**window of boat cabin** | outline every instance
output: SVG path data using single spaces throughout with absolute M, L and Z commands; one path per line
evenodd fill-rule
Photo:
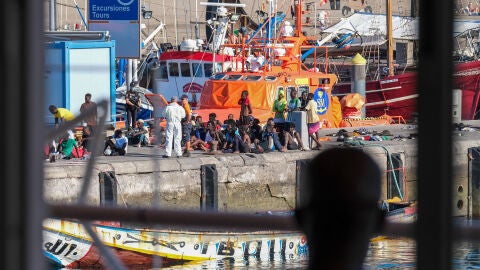
M 191 74 L 190 63 L 180 63 L 181 76 L 184 77 L 191 77 Z
M 214 75 L 210 77 L 215 80 L 220 80 L 224 79 L 227 75 L 223 73 L 218 73 Z
M 298 95 L 299 99 L 301 97 L 303 92 L 306 92 L 308 95 L 309 91 L 309 86 L 305 85 L 300 85 L 298 88 Z
M 285 94 L 286 96 L 286 100 L 289 101 L 290 99 L 290 94 L 292 91 L 297 89 L 297 87 L 295 86 L 287 86 L 287 90 Z
M 205 77 L 209 78 L 210 77 L 213 75 L 213 64 L 209 63 L 205 63 L 204 65 Z
M 263 77 L 260 75 L 248 75 L 244 77 L 243 80 L 246 81 L 258 81 Z
M 231 74 L 233 75 L 228 75 L 223 78 L 224 80 L 235 81 L 239 80 L 242 76 L 241 74 Z
M 192 63 L 192 69 L 194 72 L 193 76 L 196 77 L 203 77 L 203 72 L 202 65 L 199 63 Z
M 178 77 L 179 75 L 179 70 L 178 63 L 169 63 L 169 76 Z
M 274 81 L 278 78 L 275 76 L 266 76 L 265 79 L 265 81 Z
M 168 70 L 166 61 L 160 61 L 159 63 L 159 67 L 158 72 L 155 72 L 156 75 L 158 79 L 168 79 Z

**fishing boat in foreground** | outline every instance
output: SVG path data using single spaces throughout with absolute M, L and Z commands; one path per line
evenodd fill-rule
M 268 261 L 275 256 L 280 258 L 291 259 L 305 258 L 307 250 L 307 244 L 305 236 L 301 232 L 263 231 L 240 232 L 214 231 L 190 231 L 156 230 L 120 227 L 116 225 L 93 224 L 93 229 L 104 244 L 110 248 L 122 263 L 129 267 L 138 266 L 148 267 L 152 265 L 154 258 L 158 257 L 164 266 L 192 261 L 197 261 L 228 258 L 241 260 L 253 257 L 263 261 Z M 92 239 L 81 224 L 72 220 L 65 220 L 49 219 L 44 221 L 43 246 L 46 257 L 53 263 L 59 266 L 70 268 L 88 268 L 102 265 L 102 255 L 95 246 Z
M 264 262 L 275 260 L 306 260 L 308 256 L 308 243 L 305 235 L 299 231 L 257 231 L 209 230 L 161 230 L 147 229 L 139 227 L 123 226 L 116 222 L 94 222 L 91 227 L 98 237 L 124 265 L 130 268 L 141 267 L 152 267 L 154 260 L 159 260 L 164 267 L 194 261 L 219 260 L 228 258 L 241 261 L 253 258 L 257 261 Z M 90 269 L 94 267 L 101 267 L 105 262 L 105 258 L 81 223 L 73 220 L 46 219 L 43 224 L 43 248 L 46 258 L 53 264 L 60 267 L 79 269 Z M 416 208 L 415 203 L 405 203 L 398 204 L 390 210 L 384 209 L 386 218 L 390 221 L 401 222 L 414 222 L 416 215 Z

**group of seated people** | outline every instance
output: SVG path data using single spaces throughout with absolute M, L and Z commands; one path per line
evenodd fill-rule
M 273 118 L 269 118 L 266 124 L 262 127 L 259 120 L 250 115 L 246 125 L 242 125 L 234 119 L 232 114 L 228 118 L 224 121 L 223 125 L 211 117 L 206 124 L 203 123 L 202 118 L 197 116 L 194 127 L 190 136 L 190 144 L 193 149 L 216 153 L 263 153 L 273 151 L 277 151 L 284 152 L 288 150 L 306 150 L 299 134 L 295 129 L 294 123 L 287 122 L 280 125 L 275 123 Z
M 276 124 L 273 118 L 269 118 L 265 125 L 261 127 L 259 119 L 249 116 L 246 124 L 241 125 L 239 121 L 235 120 L 232 114 L 222 123 L 216 119 L 216 114 L 210 114 L 208 122 L 204 123 L 201 116 L 192 117 L 192 131 L 190 135 L 190 146 L 195 150 L 199 150 L 211 153 L 265 153 L 273 151 L 285 152 L 288 150 L 306 150 L 299 133 L 295 130 L 295 124 L 291 122 L 287 122 L 280 124 Z M 155 134 L 154 127 L 154 123 L 149 121 L 147 126 L 144 120 L 140 119 L 135 123 L 135 128 L 128 130 L 116 129 L 112 136 L 108 136 L 105 140 L 103 151 L 104 155 L 109 156 L 122 156 L 126 154 L 129 145 L 135 147 L 150 146 L 157 143 L 155 137 L 159 135 L 158 145 L 161 147 L 165 145 L 164 130 L 160 128 L 160 134 Z M 71 132 L 64 137 L 57 145 L 58 150 L 52 150 L 62 153 L 62 158 L 67 159 L 75 157 L 72 152 L 78 151 L 78 147 L 87 152 L 89 147 L 88 143 L 91 138 L 91 132 L 88 127 L 84 127 L 82 138 L 78 141 Z M 185 140 L 182 140 L 182 147 L 185 147 Z

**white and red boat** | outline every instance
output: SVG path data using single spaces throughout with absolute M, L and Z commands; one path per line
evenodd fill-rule
M 405 60 L 404 66 L 398 63 L 398 56 L 396 66 L 388 64 L 377 54 L 373 60 L 375 67 L 366 67 L 367 75 L 365 88 L 366 100 L 366 117 L 378 117 L 386 113 L 392 116 L 401 116 L 408 121 L 413 118 L 412 113 L 417 112 L 417 100 L 418 96 L 415 64 L 412 57 Z M 329 33 L 331 37 L 337 37 L 349 33 L 357 37 L 347 48 L 339 49 L 344 51 L 335 53 L 348 57 L 358 52 L 365 56 L 372 55 L 374 51 L 379 52 L 383 49 L 388 56 L 389 51 L 387 37 L 391 37 L 403 44 L 409 44 L 411 52 L 417 39 L 417 20 L 413 18 L 393 16 L 392 34 L 386 33 L 386 16 L 379 14 L 356 13 L 328 29 L 324 33 Z M 476 21 L 455 19 L 454 24 L 455 31 L 453 34 L 455 45 L 454 57 L 457 61 L 454 66 L 454 89 L 461 89 L 461 120 L 474 120 L 477 116 L 480 94 L 480 63 L 478 50 L 480 22 Z M 332 90 L 332 94 L 340 97 L 351 92 L 352 83 L 348 80 L 349 76 L 344 76 L 347 80 L 339 80 Z M 351 66 L 350 61 L 344 60 L 343 72 L 348 73 Z M 331 42 L 330 46 L 339 46 Z M 397 57 L 400 52 L 397 46 Z M 374 76 L 369 76 L 373 70 Z M 409 67 L 405 63 L 409 61 Z M 379 62 L 383 67 L 379 66 Z

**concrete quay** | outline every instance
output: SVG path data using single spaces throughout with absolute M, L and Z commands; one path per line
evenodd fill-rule
M 127 155 L 122 157 L 110 157 L 102 156 L 97 158 L 88 193 L 88 204 L 99 205 L 99 172 L 114 171 L 118 182 L 117 190 L 118 194 L 117 203 L 119 207 L 154 207 L 195 210 L 200 208 L 201 190 L 201 182 L 200 169 L 202 165 L 215 164 L 218 175 L 218 207 L 220 211 L 237 211 L 248 212 L 295 209 L 296 179 L 296 161 L 312 158 L 323 150 L 276 152 L 261 154 L 227 154 L 209 155 L 200 151 L 194 151 L 190 158 L 161 158 L 163 150 L 153 147 L 129 147 Z M 397 192 L 393 181 L 389 159 L 393 157 L 396 169 L 403 169 L 397 177 L 400 181 L 401 193 L 406 199 L 417 200 L 417 156 L 416 125 L 396 125 L 392 126 L 369 126 L 366 130 L 381 132 L 388 129 L 394 136 L 389 141 L 356 141 L 346 144 L 329 135 L 336 133 L 339 129 L 323 129 L 322 135 L 332 140 L 324 142 L 324 149 L 335 147 L 360 147 L 374 158 L 384 174 L 382 178 L 382 199 Z M 453 131 L 453 166 L 454 170 L 452 191 L 453 197 L 453 215 L 460 216 L 480 212 L 479 193 L 477 181 L 469 168 L 480 165 L 480 158 L 475 158 L 475 151 L 480 152 L 480 132 L 472 126 L 480 126 L 476 120 L 470 123 L 464 122 L 469 128 Z M 73 204 L 78 199 L 86 169 L 87 160 L 58 160 L 53 163 L 45 162 L 44 171 L 44 200 L 53 204 Z M 330 181 L 333 179 L 322 179 L 322 172 L 318 171 L 318 181 Z M 324 192 L 343 192 L 341 191 L 318 190 L 319 197 Z M 425 179 L 434 185 L 436 179 Z M 348 169 L 348 164 L 344 163 L 340 168 Z M 432 153 L 432 162 L 435 162 L 436 153 Z M 352 131 L 356 128 L 344 128 L 348 131 Z

